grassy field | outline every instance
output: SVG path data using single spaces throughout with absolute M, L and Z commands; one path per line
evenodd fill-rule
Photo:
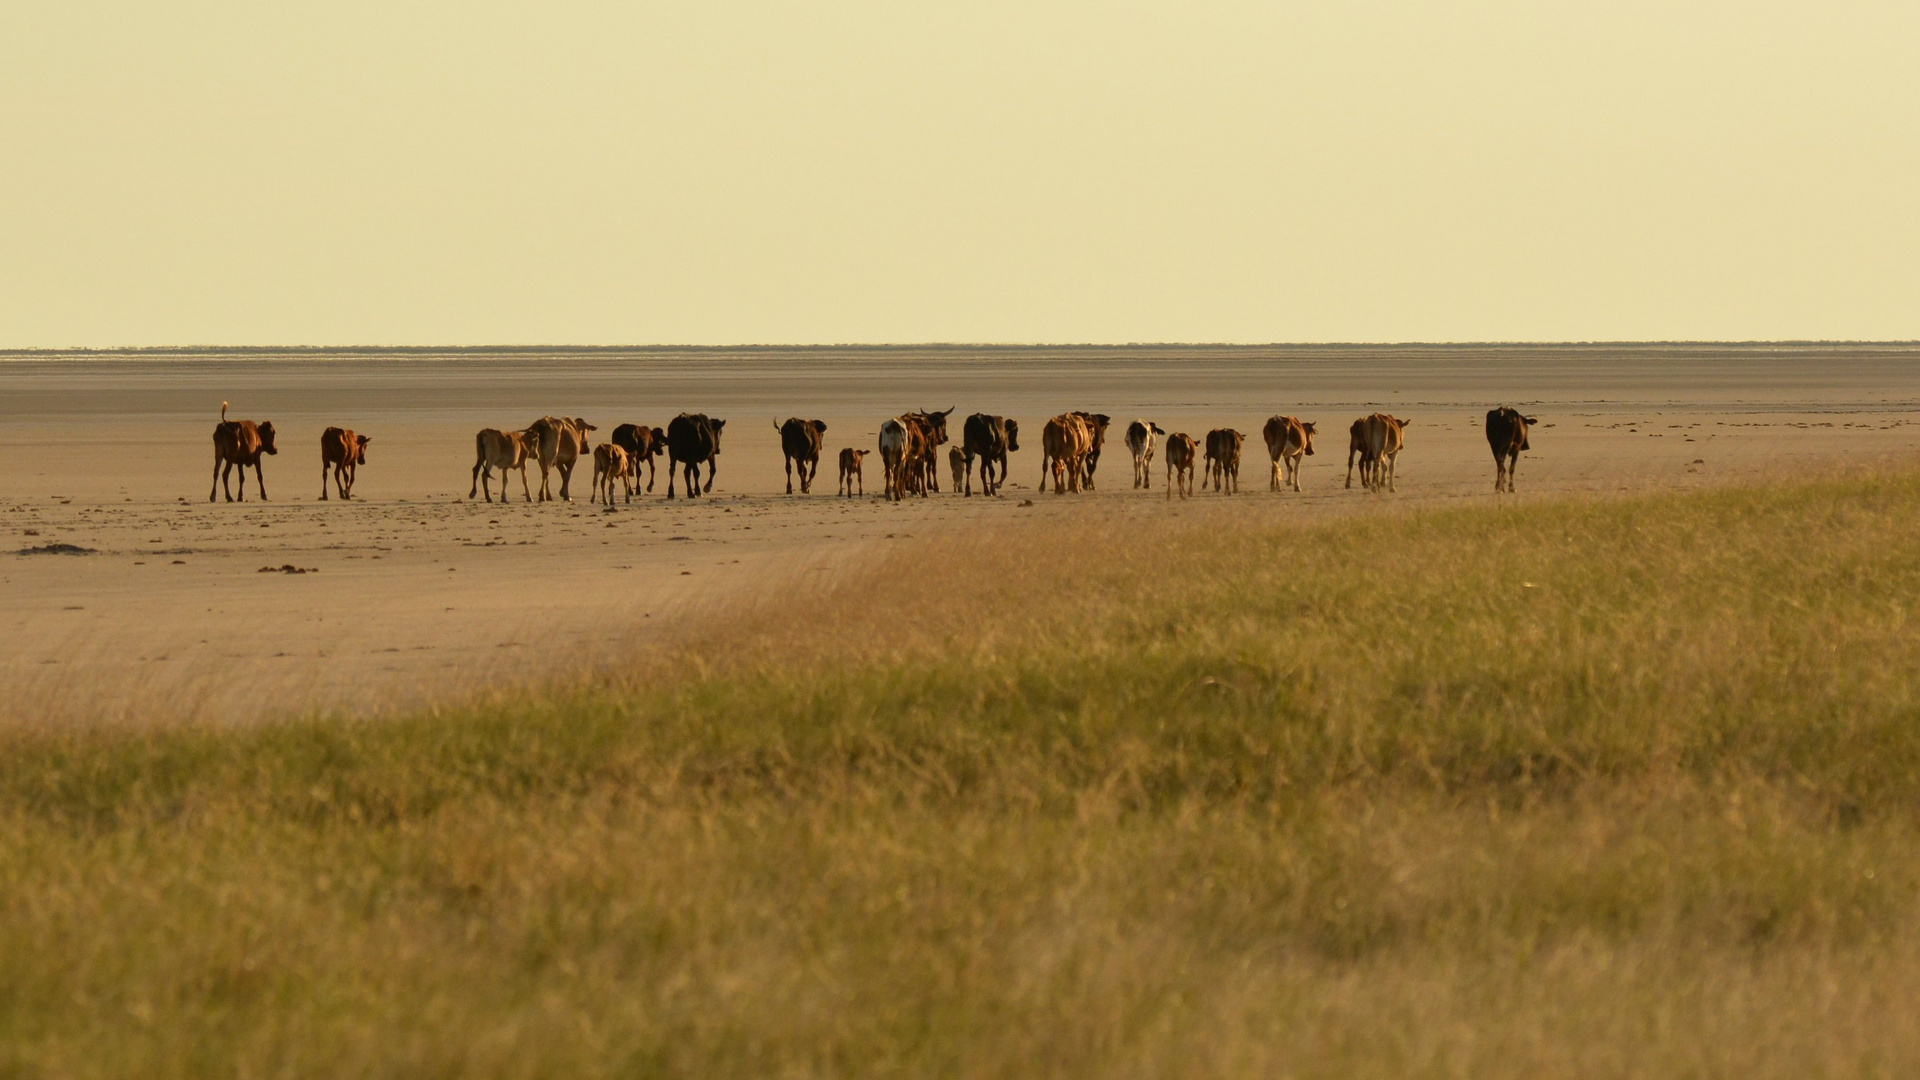
M 1898 472 L 1703 494 L 1370 514 L 1297 528 L 1277 498 L 1191 506 L 1185 517 L 1122 531 L 1103 525 L 904 543 L 867 578 L 760 604 L 616 678 L 378 724 L 320 720 L 246 730 L 0 732 L 0 1075 L 751 1076 L 1901 1076 L 1920 1072 L 1920 647 L 1920 473 Z

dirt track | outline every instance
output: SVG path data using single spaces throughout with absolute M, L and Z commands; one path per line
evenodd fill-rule
M 1195 512 L 1129 489 L 1125 448 L 1109 446 L 1092 497 L 1035 499 L 1039 424 L 1064 408 L 1087 408 L 1195 434 L 1230 424 L 1251 435 L 1242 477 L 1251 515 L 1315 517 L 1366 510 L 1384 501 L 1343 487 L 1346 422 L 1377 407 L 1413 419 L 1392 506 L 1492 503 L 1492 464 L 1479 427 L 1488 405 L 1518 403 L 1543 419 L 1519 468 L 1519 500 L 1560 493 L 1665 488 L 1794 475 L 1837 461 L 1907 460 L 1920 441 L 1920 348 L 1511 348 L 1393 349 L 826 350 L 651 353 L 0 358 L 0 449 L 16 467 L 13 497 L 0 511 L 8 552 L 58 543 L 93 549 L 92 555 L 0 555 L 0 660 L 13 716 L 131 715 L 236 719 L 317 708 L 398 708 L 491 680 L 509 683 L 612 662 L 688 611 L 844 572 L 893 539 L 1052 515 L 1115 528 L 1133 516 Z M 606 433 L 619 421 L 663 423 L 683 408 L 729 419 L 714 498 L 667 503 L 656 493 L 610 514 L 587 504 L 588 469 L 578 474 L 575 503 L 499 504 L 467 502 L 474 429 L 522 426 L 543 413 L 584 415 Z M 1028 434 L 1006 500 L 940 496 L 895 507 L 878 501 L 879 462 L 868 460 L 868 499 L 835 500 L 830 461 L 812 498 L 785 497 L 774 419 L 796 414 L 826 420 L 828 447 L 872 446 L 880 421 L 904 409 L 952 407 L 1016 416 Z M 224 398 L 235 416 L 276 421 L 282 453 L 266 462 L 270 503 L 208 504 L 212 426 Z M 1298 494 L 1270 495 L 1258 426 L 1275 411 L 1318 421 L 1324 434 Z M 318 432 L 336 422 L 374 437 L 353 503 L 319 502 Z M 261 573 L 287 564 L 314 573 Z

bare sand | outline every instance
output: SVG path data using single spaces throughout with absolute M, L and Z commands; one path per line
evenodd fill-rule
M 1172 432 L 1233 426 L 1251 435 L 1243 477 L 1247 521 L 1315 521 L 1339 514 L 1707 485 L 1809 474 L 1847 462 L 1911 461 L 1920 440 L 1920 346 L 1463 346 L 1451 347 L 317 351 L 0 354 L 0 449 L 15 467 L 11 496 L 0 504 L 0 675 L 7 689 L 0 715 L 19 720 L 205 719 L 230 722 L 316 711 L 365 713 L 417 707 L 459 691 L 519 685 L 617 665 L 670 636 L 688 616 L 845 575 L 892 542 L 946 530 L 987 530 L 1042 517 L 1117 529 L 1142 516 L 1221 512 L 1131 490 L 1124 448 L 1108 451 L 1093 495 L 1036 498 L 1038 429 L 1046 417 L 1074 407 L 1154 420 Z M 467 500 L 475 429 L 521 426 L 545 413 L 585 416 L 605 434 L 621 421 L 660 425 L 684 409 L 729 420 L 713 497 L 666 502 L 664 472 L 654 493 L 609 512 L 587 503 L 590 469 L 580 470 L 572 504 L 523 504 Z M 830 460 L 812 497 L 786 496 L 775 420 L 794 414 L 826 421 L 828 447 L 873 446 L 880 422 L 906 409 L 950 407 L 1015 416 L 1029 433 L 1005 500 L 940 496 L 896 506 L 878 500 L 879 463 L 869 461 L 866 499 L 836 500 Z M 268 502 L 209 503 L 212 427 L 224 399 L 235 417 L 274 420 L 282 452 L 267 461 Z M 1345 489 L 1345 425 L 1378 408 L 1412 420 L 1394 497 Z M 1318 421 L 1324 436 L 1297 493 L 1270 494 L 1259 426 L 1276 411 Z M 1496 496 L 1481 424 L 1487 407 L 1511 402 L 1541 417 L 1512 496 Z M 320 502 L 319 431 L 333 423 L 374 436 L 352 503 Z M 91 549 L 84 555 L 13 554 L 52 543 Z

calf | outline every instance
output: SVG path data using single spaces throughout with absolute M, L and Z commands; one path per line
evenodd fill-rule
M 1485 424 L 1486 435 L 1496 463 L 1496 492 L 1513 492 L 1513 475 L 1519 453 L 1530 449 L 1528 438 L 1529 426 L 1538 422 L 1537 418 L 1524 416 L 1510 407 L 1503 406 L 1487 412 Z
M 536 440 L 537 458 L 542 474 L 541 502 L 555 498 L 550 486 L 550 472 L 557 469 L 562 477 L 558 499 L 570 502 L 570 478 L 577 461 L 591 454 L 588 433 L 598 429 L 581 418 L 544 416 L 524 430 Z
M 365 462 L 365 449 L 371 438 L 338 427 L 327 427 L 321 437 L 322 473 L 321 501 L 328 500 L 327 481 L 329 468 L 332 468 L 335 485 L 342 500 L 350 500 L 357 465 Z
M 274 429 L 271 421 L 231 421 L 227 419 L 228 402 L 223 401 L 220 420 L 213 434 L 215 457 L 213 482 L 208 501 L 213 502 L 224 487 L 227 502 L 236 501 L 228 481 L 235 467 L 239 467 L 239 501 L 244 501 L 245 470 L 250 466 L 255 470 L 261 501 L 267 501 L 260 456 L 278 454 L 274 442 Z
M 493 469 L 500 469 L 502 484 L 502 504 L 508 501 L 506 474 L 509 469 L 517 469 L 521 476 L 525 501 L 533 501 L 528 485 L 526 469 L 528 461 L 537 458 L 537 439 L 526 430 L 509 432 L 488 428 L 476 433 L 476 462 L 473 468 L 473 483 L 468 498 L 480 492 L 488 503 L 492 502 L 489 485 Z
M 1267 421 L 1263 429 L 1263 438 L 1269 450 L 1271 462 L 1270 490 L 1277 491 L 1289 486 L 1296 492 L 1300 491 L 1299 472 L 1303 457 L 1314 454 L 1313 441 L 1316 424 L 1288 416 L 1274 416 Z
M 655 457 L 667 451 L 666 432 L 660 428 L 628 423 L 619 425 L 612 432 L 611 441 L 627 452 L 631 472 L 637 490 L 639 469 L 643 462 L 649 471 L 645 491 L 650 494 L 653 489 L 656 475 L 655 466 Z
M 1018 450 L 1017 439 L 1018 422 L 998 416 L 977 413 L 969 416 L 964 423 L 962 448 L 967 471 L 966 494 L 972 495 L 971 473 L 974 458 L 980 458 L 979 472 L 983 494 L 993 496 L 1005 481 L 1008 467 L 1007 454 Z
M 798 418 L 790 418 L 783 423 L 775 422 L 775 428 L 780 434 L 787 475 L 786 494 L 793 495 L 794 463 L 799 462 L 801 493 L 808 494 L 821 457 L 825 424 L 818 420 L 802 420 Z
M 1134 488 L 1150 488 L 1150 465 L 1154 454 L 1155 436 L 1167 434 L 1158 425 L 1142 419 L 1137 419 L 1128 426 L 1125 441 L 1133 457 Z
M 1194 465 L 1198 450 L 1195 440 L 1185 433 L 1176 433 L 1167 438 L 1165 448 L 1168 481 L 1167 498 L 1172 499 L 1177 478 L 1180 495 L 1184 500 L 1192 493 Z
M 716 475 L 721 436 L 726 421 L 699 414 L 681 413 L 673 419 L 666 430 L 669 462 L 669 487 L 665 497 L 673 499 L 676 466 L 684 469 L 688 497 L 697 497 L 704 492 L 710 492 Z M 704 489 L 700 483 L 700 467 L 703 463 L 708 467 Z
M 604 443 L 594 448 L 593 459 L 593 493 L 589 501 L 599 501 L 604 493 L 605 504 L 611 507 L 614 482 L 618 478 L 622 483 L 626 502 L 630 503 L 633 486 L 631 477 L 632 467 L 625 449 L 612 443 Z
M 860 488 L 860 495 L 864 496 L 863 459 L 869 451 L 843 447 L 839 455 L 839 466 L 840 492 L 850 498 L 854 495 L 854 486 L 857 481 Z
M 953 484 L 953 489 L 957 494 L 962 490 L 963 484 L 969 479 L 969 473 L 966 456 L 960 446 L 952 446 L 949 451 L 949 461 Z
M 1237 491 L 1237 476 L 1245 434 L 1232 429 L 1216 429 L 1209 432 L 1206 438 L 1207 479 L 1212 482 L 1216 491 L 1231 495 Z

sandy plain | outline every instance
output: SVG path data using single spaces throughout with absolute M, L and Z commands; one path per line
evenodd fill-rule
M 568 678 L 618 665 L 674 636 L 679 623 L 856 573 L 886 546 L 941 532 L 1019 528 L 1036 521 L 1112 530 L 1154 515 L 1202 514 L 1262 524 L 1324 520 L 1337 515 L 1731 483 L 1914 458 L 1920 436 L 1920 346 L 1740 346 L 1171 347 L 810 349 L 181 351 L 0 354 L 0 449 L 15 470 L 0 512 L 0 717 L 31 721 L 207 719 L 236 722 L 318 710 L 365 713 L 411 708 L 454 694 Z M 682 409 L 729 420 L 712 497 L 666 502 L 664 474 L 653 493 L 610 511 L 589 504 L 585 469 L 569 503 L 468 500 L 475 429 L 520 426 L 545 413 L 585 416 L 605 433 L 623 421 L 661 425 Z M 880 421 L 905 409 L 953 407 L 1015 416 L 1029 435 L 1003 500 L 942 494 L 896 506 L 880 501 L 878 461 L 868 462 L 866 498 L 837 499 L 829 461 L 812 496 L 787 496 L 774 420 L 794 414 L 826 421 L 828 447 L 873 446 Z M 1166 501 L 1160 460 L 1151 492 L 1130 490 L 1124 449 L 1104 456 L 1095 494 L 1038 496 L 1038 430 L 1046 417 L 1072 407 L 1152 419 L 1173 432 L 1232 426 L 1251 434 L 1241 497 Z M 269 502 L 208 503 L 212 426 L 225 399 L 236 417 L 274 420 L 281 452 L 266 462 Z M 1344 488 L 1346 423 L 1376 408 L 1413 420 L 1394 496 Z M 1318 421 L 1324 436 L 1297 493 L 1270 494 L 1259 426 L 1277 411 Z M 1496 496 L 1481 424 L 1486 408 L 1514 403 L 1541 418 L 1514 496 Z M 319 501 L 318 434 L 334 423 L 374 437 L 352 502 Z M 91 549 L 85 556 L 31 553 L 54 543 Z

